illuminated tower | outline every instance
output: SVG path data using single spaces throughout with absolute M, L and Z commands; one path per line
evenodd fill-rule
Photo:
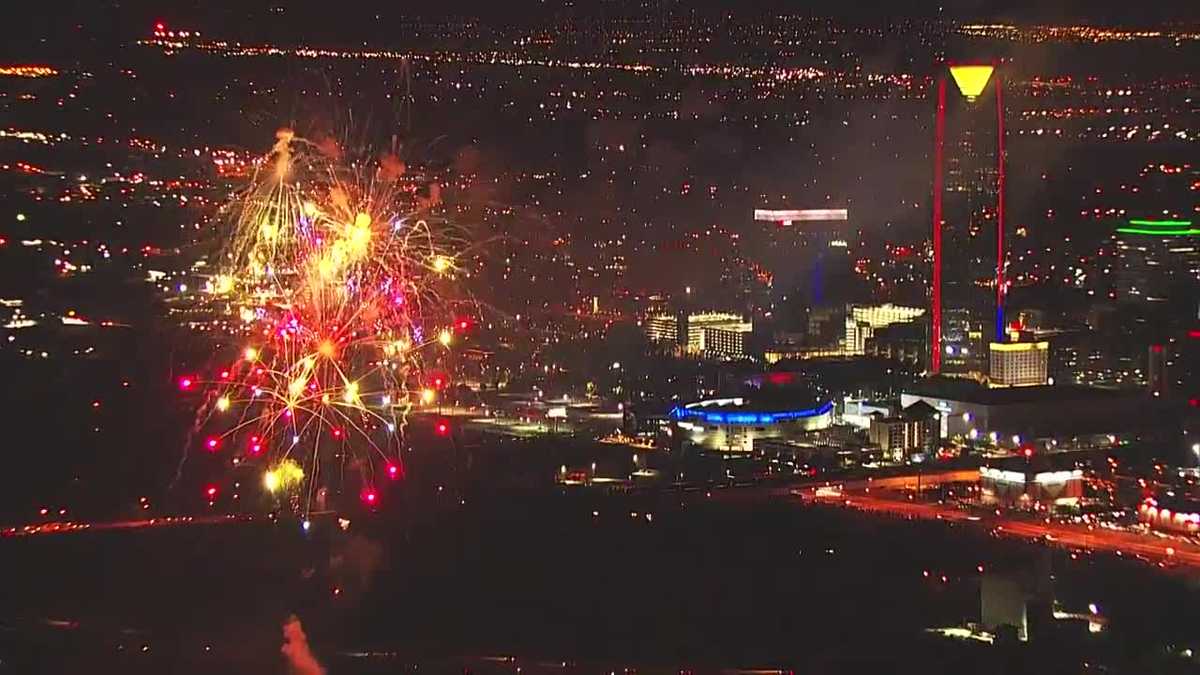
M 933 203 L 933 262 L 931 300 L 932 337 L 930 367 L 934 374 L 944 372 L 957 374 L 980 373 L 986 370 L 988 342 L 1005 342 L 1004 302 L 1006 293 L 1004 236 L 1005 138 L 1002 81 L 991 64 L 950 64 L 937 78 L 937 98 Z M 948 79 L 952 79 L 960 96 L 947 100 Z

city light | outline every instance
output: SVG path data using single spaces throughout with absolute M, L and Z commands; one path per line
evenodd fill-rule
M 579 550 L 613 549 L 638 570 L 670 570 L 678 555 L 645 527 L 702 536 L 716 566 L 677 595 L 702 597 L 720 577 L 785 578 L 797 563 L 837 590 L 889 545 L 897 575 L 837 597 L 838 612 L 807 608 L 822 635 L 854 636 L 882 607 L 901 606 L 887 628 L 922 637 L 917 669 L 963 647 L 948 640 L 1044 642 L 1042 633 L 1110 632 L 1100 643 L 1050 639 L 1063 661 L 1098 673 L 1128 670 L 1126 641 L 1169 661 L 1193 658 L 1158 598 L 1186 604 L 1188 579 L 1200 569 L 1200 433 L 1188 422 L 1200 407 L 1200 315 L 1191 294 L 1200 265 L 1200 181 L 1194 57 L 1200 32 L 1176 5 L 1106 21 L 1085 8 L 1065 8 L 1060 23 L 1019 25 L 890 7 L 886 25 L 828 17 L 801 5 L 766 14 L 746 2 L 717 12 L 588 2 L 446 18 L 437 6 L 373 14 L 340 7 L 202 16 L 206 37 L 181 25 L 195 12 L 163 11 L 131 39 L 121 21 L 86 21 L 9 45 L 0 168 L 11 184 L 0 220 L 0 255 L 8 269 L 0 299 L 0 353 L 11 392 L 8 419 L 16 478 L 0 541 L 18 569 L 36 570 L 49 551 L 96 548 L 110 568 L 176 560 L 188 591 L 117 574 L 103 615 L 123 616 L 144 596 L 185 615 L 193 598 L 228 598 L 199 634 L 112 635 L 72 582 L 32 586 L 14 640 L 74 627 L 97 672 L 119 670 L 139 653 L 211 670 L 249 650 L 291 672 L 333 669 L 372 635 L 325 626 L 330 602 L 352 610 L 376 590 L 413 588 L 441 567 L 494 586 L 487 562 L 517 555 L 534 574 L 565 567 Z M 608 554 L 521 598 L 537 618 L 595 592 Z M 502 655 L 493 670 L 574 670 L 600 652 L 592 619 L 556 664 Z M 745 622 L 723 631 L 730 654 L 801 653 L 805 645 Z M 419 630 L 409 656 L 376 665 L 438 671 L 438 651 L 491 660 L 469 644 L 430 650 Z M 794 537 L 793 517 L 742 518 L 765 510 L 836 518 L 839 539 Z M 1113 616 L 1103 593 L 1076 593 L 1079 573 L 1095 588 L 1157 577 Z M 602 657 L 604 671 L 688 670 L 655 644 L 644 660 Z M 273 607 L 302 613 L 314 647 L 310 669 L 292 661 L 309 638 Z M 417 592 L 410 615 L 438 615 L 447 594 Z M 777 553 L 739 562 L 741 541 L 780 541 Z M 283 570 L 288 578 L 243 592 L 245 571 Z M 468 638 L 511 651 L 507 634 L 536 624 Z M 272 642 L 238 643 L 248 616 Z M 460 614 L 489 599 L 452 590 Z M 125 45 L 152 57 L 109 59 Z M 953 599 L 933 621 L 921 607 Z M 1055 559 L 1050 576 L 1030 546 Z

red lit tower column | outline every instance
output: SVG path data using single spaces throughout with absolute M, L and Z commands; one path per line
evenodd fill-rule
M 933 374 L 941 373 L 943 355 L 944 307 L 943 288 L 944 284 L 943 263 L 944 256 L 943 231 L 946 221 L 944 210 L 947 77 L 944 70 L 937 78 L 937 106 L 935 128 L 935 164 L 933 176 L 933 259 L 931 298 L 931 340 L 930 369 Z M 1004 226 L 1005 220 L 1005 179 L 1004 112 L 1001 77 L 996 76 L 995 83 L 997 138 L 996 153 L 996 258 L 994 270 L 995 308 L 994 341 L 1005 342 L 1004 304 L 1006 295 Z M 969 105 L 973 105 L 979 96 L 984 93 L 995 69 L 991 64 L 948 64 L 947 70 Z M 961 253 L 953 250 L 952 255 Z

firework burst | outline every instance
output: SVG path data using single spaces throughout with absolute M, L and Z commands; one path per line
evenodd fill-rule
M 364 502 L 376 505 L 376 477 L 396 479 L 404 475 L 401 451 L 405 417 L 412 407 L 429 401 L 424 368 L 453 346 L 455 325 L 447 299 L 456 288 L 457 257 L 464 240 L 446 220 L 437 216 L 438 187 L 405 175 L 405 165 L 390 157 L 380 161 L 347 161 L 340 153 L 281 130 L 250 184 L 231 210 L 231 230 L 207 289 L 241 325 L 236 355 L 228 355 L 214 378 L 187 377 L 179 383 L 183 389 L 202 388 L 205 392 L 196 427 L 215 430 L 203 443 L 210 452 L 231 448 L 237 462 L 250 461 L 262 466 L 264 488 L 306 512 L 333 458 L 361 472 Z

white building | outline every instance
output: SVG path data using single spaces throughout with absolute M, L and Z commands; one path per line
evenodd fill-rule
M 1049 343 L 1045 341 L 1035 342 L 990 343 L 990 352 L 989 385 L 995 387 L 1026 386 L 1047 385 L 1048 379 Z
M 746 341 L 752 332 L 752 322 L 743 322 L 730 328 L 720 327 L 706 327 L 702 329 L 700 349 L 704 356 L 708 358 L 723 360 L 738 360 L 747 358 L 748 354 Z
M 741 315 L 721 312 L 694 313 L 683 317 L 666 314 L 647 317 L 645 328 L 648 338 L 654 341 L 667 342 L 681 346 L 684 353 L 718 359 L 732 360 L 746 358 L 746 341 L 753 328 L 752 322 L 745 321 Z M 686 340 L 680 340 L 682 331 L 686 331 Z
M 669 314 L 650 315 L 646 320 L 645 325 L 645 329 L 647 336 L 651 341 L 677 343 L 678 341 L 678 327 L 679 320 L 677 316 Z

